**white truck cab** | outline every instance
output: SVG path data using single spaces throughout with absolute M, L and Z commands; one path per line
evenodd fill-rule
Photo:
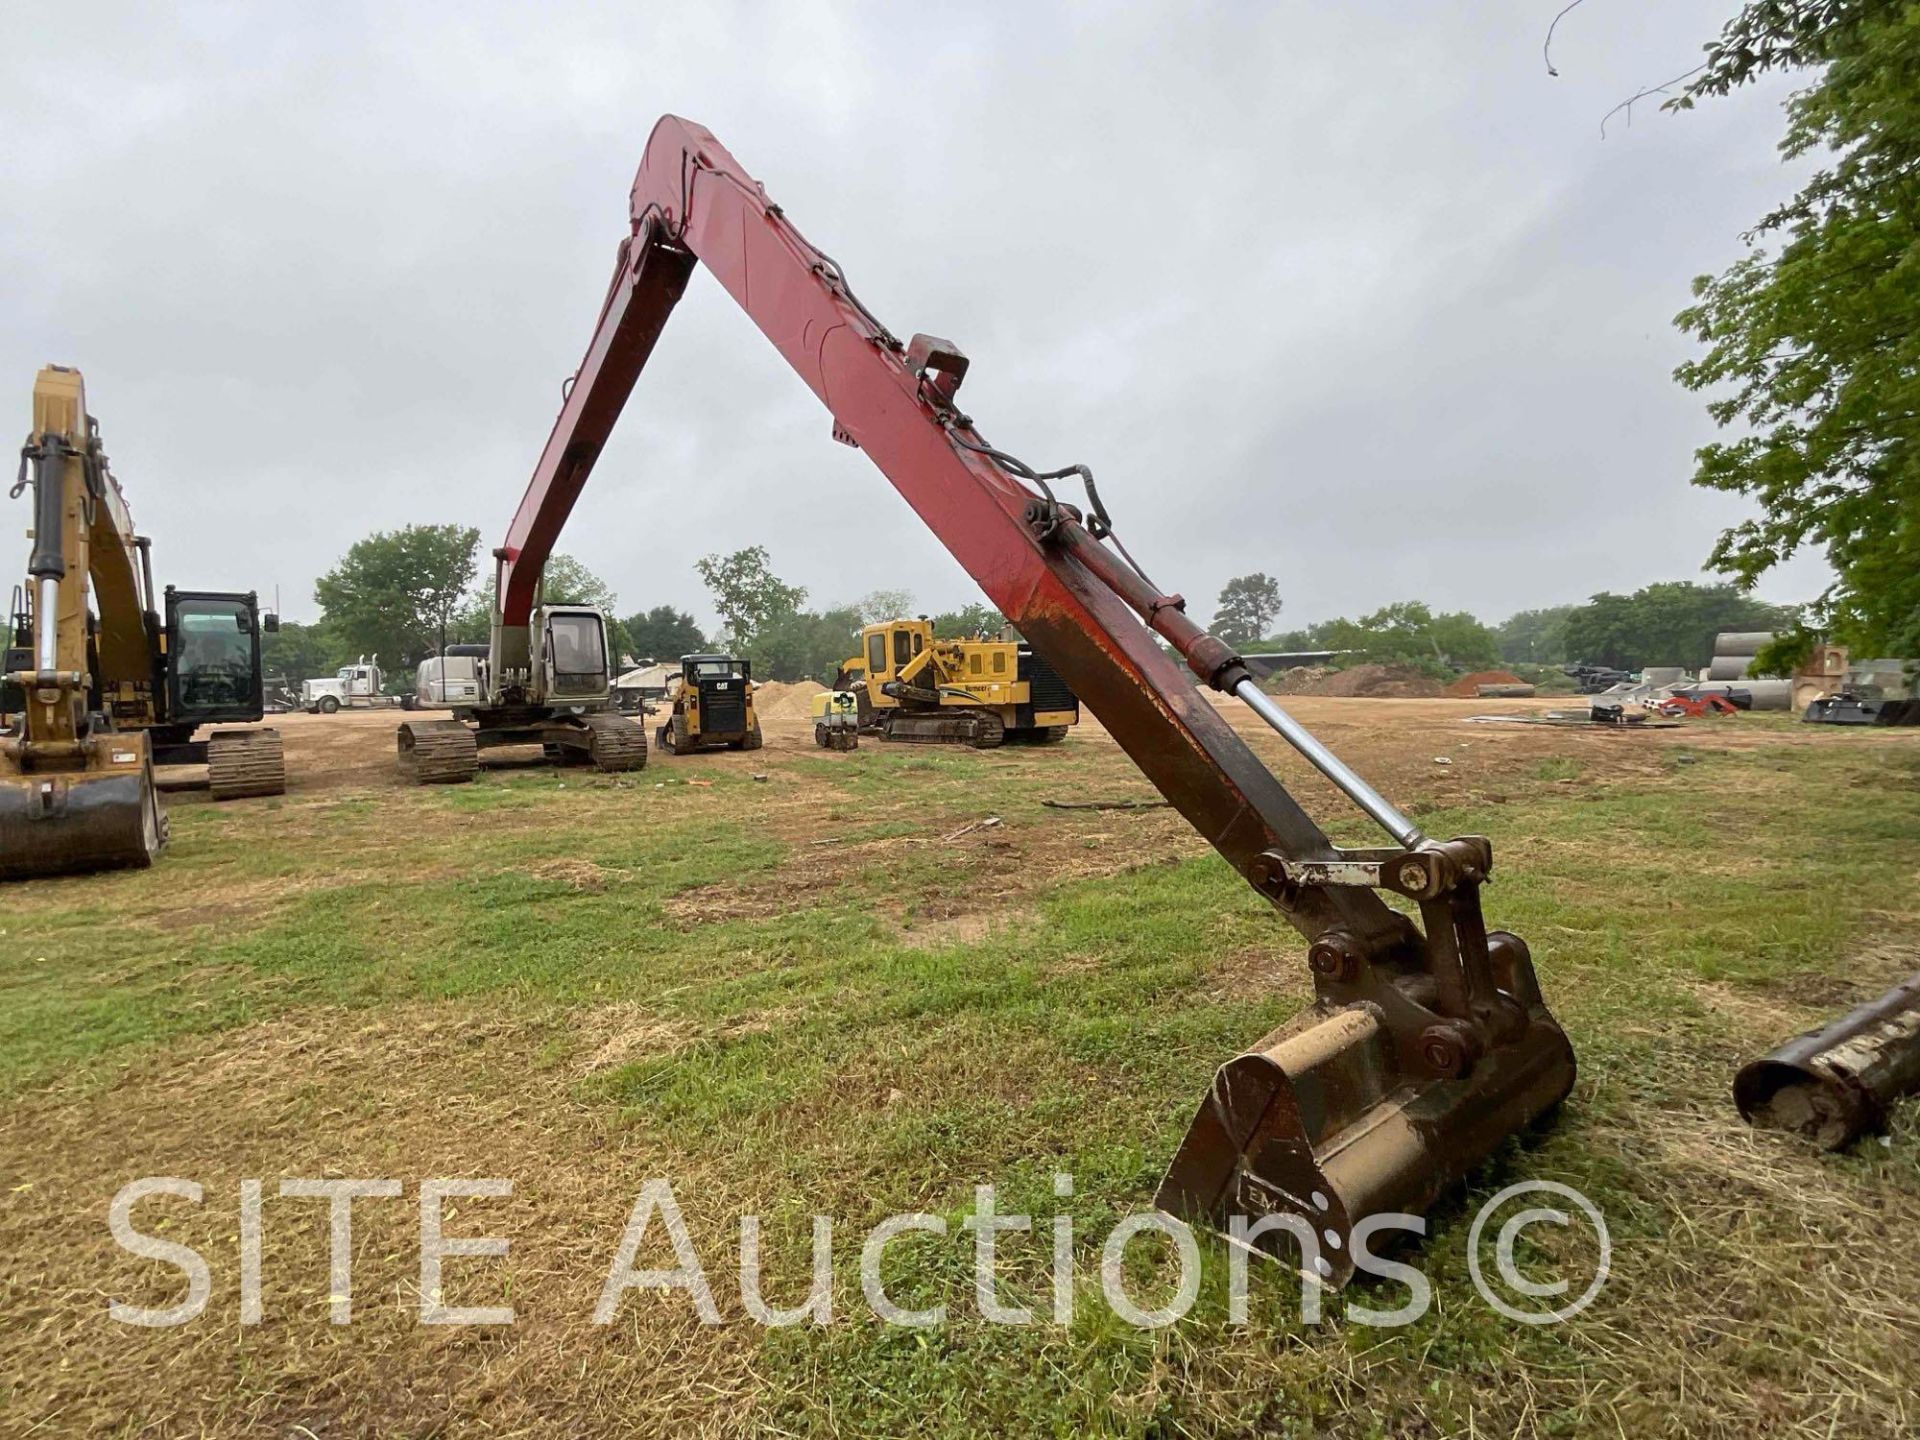
M 401 704 L 399 699 L 382 693 L 384 676 L 377 663 L 377 655 L 370 660 L 363 656 L 357 663 L 341 667 L 331 679 L 308 679 L 301 683 L 301 706 L 308 714 L 333 714 L 343 707 L 360 708 L 381 708 Z

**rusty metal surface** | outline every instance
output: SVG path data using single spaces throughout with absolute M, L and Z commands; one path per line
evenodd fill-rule
M 1920 1089 L 1920 975 L 1916 975 L 1874 1000 L 1861 1005 L 1826 1027 L 1806 1032 L 1740 1069 L 1735 1079 L 1734 1096 L 1740 1115 L 1754 1126 L 1789 1130 L 1827 1149 L 1842 1149 L 1864 1133 L 1884 1128 L 1889 1108 L 1897 1098 Z
M 1370 1215 L 1420 1212 L 1484 1161 L 1507 1137 L 1549 1114 L 1570 1091 L 1576 1071 L 1571 1046 L 1542 1003 L 1523 952 L 1509 952 L 1525 970 L 1501 976 L 1508 993 L 1533 995 L 1519 1037 L 1487 1048 L 1457 1078 L 1438 1078 L 1418 1056 L 1411 1065 L 1393 1019 L 1369 1004 L 1318 1004 L 1219 1069 L 1156 1195 L 1155 1205 L 1188 1219 L 1228 1231 L 1236 1218 L 1295 1215 L 1308 1222 L 1316 1239 L 1311 1249 L 1284 1231 L 1271 1231 L 1255 1248 L 1337 1287 L 1354 1274 L 1352 1229 Z

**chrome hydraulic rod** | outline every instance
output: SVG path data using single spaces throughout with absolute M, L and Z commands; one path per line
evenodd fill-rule
M 1250 680 L 1239 681 L 1233 691 L 1319 771 L 1389 833 L 1396 842 L 1412 850 L 1427 840 L 1425 834 L 1409 819 Z
M 55 671 L 58 666 L 58 635 L 57 614 L 59 578 L 49 576 L 38 579 L 35 607 L 36 667 L 43 674 Z

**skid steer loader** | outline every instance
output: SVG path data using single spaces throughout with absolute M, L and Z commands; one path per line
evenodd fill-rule
M 655 740 L 665 752 L 679 756 L 705 749 L 759 750 L 764 740 L 755 706 L 750 662 L 742 658 L 701 654 L 682 656 L 680 673 L 670 682 L 666 697 L 669 714 L 659 727 Z

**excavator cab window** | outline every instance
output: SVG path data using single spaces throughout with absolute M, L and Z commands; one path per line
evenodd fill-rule
M 914 654 L 913 637 L 909 631 L 903 628 L 894 632 L 893 645 L 894 663 L 896 667 L 903 667 L 911 661 Z
M 168 680 L 171 717 L 179 723 L 258 718 L 260 713 L 260 645 L 255 604 L 250 597 L 168 591 L 169 668 Z
M 603 624 L 597 615 L 561 613 L 550 617 L 548 623 L 548 661 L 551 673 L 551 693 L 556 698 L 597 696 L 606 690 L 608 681 Z
M 868 641 L 867 668 L 870 676 L 878 678 L 887 672 L 887 647 L 885 634 L 877 632 L 869 636 Z

